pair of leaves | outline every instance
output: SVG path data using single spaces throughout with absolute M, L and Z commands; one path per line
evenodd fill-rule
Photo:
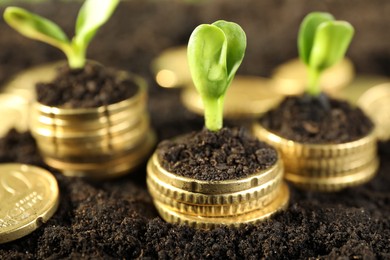
M 97 5 L 96 0 L 86 0 L 80 10 L 76 22 L 75 35 L 71 41 L 68 38 L 61 28 L 58 25 L 47 19 L 38 15 L 31 13 L 21 8 L 15 7 L 8 7 L 4 13 L 4 19 L 8 24 L 23 35 L 27 37 L 47 43 L 60 49 L 68 56 L 68 59 L 72 59 L 73 56 L 82 55 L 83 57 L 76 57 L 85 61 L 85 55 L 86 49 L 89 43 L 100 27 L 107 21 L 114 11 L 120 0 L 101 0 Z
M 342 21 L 335 21 L 334 17 L 329 13 L 313 12 L 306 16 L 301 24 L 298 39 L 298 47 L 301 60 L 309 67 L 314 70 L 321 71 L 332 66 L 343 58 L 354 34 L 354 29 L 348 22 Z
M 213 99 L 217 99 L 225 95 L 226 91 L 243 59 L 246 47 L 246 34 L 238 24 L 221 20 L 210 24 L 203 24 L 197 27 L 193 32 L 190 37 L 187 50 L 189 66 L 194 83 L 201 96 Z
M 204 105 L 206 128 L 212 131 L 217 131 L 222 128 L 223 114 L 223 106 L 225 93 L 243 59 L 246 47 L 246 35 L 240 26 L 235 23 L 220 20 L 210 25 L 204 24 L 197 27 L 190 36 L 187 53 L 190 70 L 195 86 L 200 94 Z

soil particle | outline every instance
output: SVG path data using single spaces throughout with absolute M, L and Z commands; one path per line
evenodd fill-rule
M 353 107 L 347 102 L 331 98 L 328 99 L 328 104 L 324 105 L 324 95 L 320 99 L 304 96 L 296 96 L 288 97 L 276 108 L 265 115 L 260 119 L 260 123 L 267 129 L 285 138 L 305 143 L 343 143 L 356 140 L 366 135 L 373 129 L 373 125 L 369 118 L 364 114 L 360 108 Z
M 137 92 L 138 86 L 130 79 L 117 76 L 119 72 L 95 63 L 90 62 L 82 69 L 72 70 L 66 65 L 60 66 L 56 77 L 52 82 L 46 83 L 38 83 L 36 86 L 37 98 L 40 103 L 50 106 L 54 106 L 64 108 L 89 108 L 112 104 L 129 98 Z
M 178 139 L 163 141 L 158 147 L 158 155 L 161 165 L 167 170 L 182 176 L 207 181 L 215 181 L 244 178 L 254 173 L 268 168 L 275 164 L 277 160 L 277 155 L 276 150 L 264 143 L 257 140 L 253 137 L 243 128 L 224 128 L 216 132 L 213 132 L 206 129 L 186 135 Z

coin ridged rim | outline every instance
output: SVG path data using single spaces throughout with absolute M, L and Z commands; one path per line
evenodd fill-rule
M 231 204 L 196 204 L 184 203 L 175 199 L 177 198 L 166 196 L 158 191 L 148 180 L 149 191 L 152 197 L 156 200 L 180 213 L 191 215 L 221 216 L 236 215 L 246 213 L 254 210 L 263 208 L 267 206 L 278 196 L 279 192 L 279 188 L 282 183 L 282 181 L 276 184 L 274 189 L 273 187 L 270 192 L 256 198 L 247 201 L 243 201 Z
M 364 166 L 372 161 L 373 159 L 377 157 L 375 149 L 368 154 L 354 160 L 349 160 L 342 158 L 327 159 L 321 160 L 322 159 L 312 160 L 306 160 L 298 158 L 294 159 L 283 157 L 284 162 L 286 171 L 293 172 L 297 173 L 299 175 L 324 176 L 335 176 L 348 175 L 351 170 L 357 169 Z
M 149 129 L 150 125 L 150 121 L 149 117 L 145 114 L 140 117 L 138 124 L 130 127 L 125 132 L 117 133 L 111 131 L 116 130 L 111 127 L 104 128 L 105 134 L 98 136 L 92 132 L 86 131 L 82 134 L 81 132 L 76 136 L 70 137 L 70 136 L 42 135 L 37 132 L 32 132 L 33 136 L 38 140 L 44 142 L 43 146 L 48 146 L 44 143 L 54 143 L 65 147 L 68 146 L 79 146 L 81 142 L 85 144 L 87 143 L 94 144 L 94 146 L 100 146 L 94 143 L 108 142 L 113 145 L 118 144 L 122 142 L 129 142 L 138 136 L 142 136 Z
M 273 202 L 266 207 L 261 209 L 256 210 L 246 213 L 234 216 L 220 217 L 193 216 L 185 214 L 180 213 L 175 211 L 163 204 L 157 201 L 153 201 L 161 217 L 166 221 L 171 223 L 182 224 L 197 228 L 209 229 L 214 228 L 220 226 L 232 226 L 237 227 L 241 226 L 245 224 L 254 224 L 269 218 L 274 214 L 284 209 L 288 206 L 289 196 L 290 198 L 288 186 L 284 183 L 281 186 L 280 193 Z
M 80 162 L 72 158 L 57 158 L 45 155 L 44 153 L 43 158 L 45 163 L 52 167 L 61 171 L 64 175 L 69 176 L 86 177 L 94 179 L 104 179 L 113 178 L 125 175 L 140 166 L 145 161 L 147 157 L 152 151 L 156 142 L 156 136 L 154 131 L 150 130 L 145 141 L 139 144 L 142 149 L 137 149 L 133 148 L 125 153 L 121 153 L 105 158 L 101 158 L 101 161 L 94 161 L 94 159 L 87 156 L 83 158 L 84 162 Z M 85 158 L 89 158 L 89 161 L 85 162 Z
M 29 220 L 25 224 L 21 226 L 17 226 L 15 229 L 0 233 L 0 244 L 12 241 L 18 239 L 27 235 L 31 233 L 41 226 L 42 224 L 47 222 L 54 214 L 58 208 L 59 202 L 59 190 L 57 181 L 55 177 L 48 171 L 42 168 L 36 166 L 24 164 L 12 163 L 1 164 L 1 167 L 14 167 L 18 168 L 25 167 L 35 170 L 39 175 L 43 176 L 47 180 L 50 185 L 50 190 L 51 196 L 47 198 L 50 202 L 45 203 L 45 207 L 39 209 L 39 214 L 35 214 L 33 218 L 29 217 Z
M 41 136 L 42 138 L 47 137 L 49 138 L 52 137 L 65 140 L 68 139 L 68 140 L 93 139 L 99 139 L 104 138 L 108 134 L 111 136 L 119 136 L 138 127 L 139 124 L 145 123 L 145 121 L 149 122 L 149 119 L 146 113 L 137 116 L 136 120 L 125 120 L 110 125 L 106 125 L 94 130 L 81 128 L 77 131 L 72 131 L 69 129 L 64 129 L 60 127 L 56 127 L 55 125 L 49 126 L 43 126 L 35 125 L 33 121 L 30 128 L 33 134 L 37 136 Z
M 135 116 L 135 120 L 139 114 L 146 112 L 146 102 L 140 102 L 145 100 L 140 100 L 135 106 L 130 106 L 124 107 L 122 111 L 119 111 L 114 113 L 96 114 L 87 115 L 83 114 L 75 114 L 71 117 L 62 118 L 57 116 L 54 114 L 43 114 L 39 112 L 36 108 L 32 110 L 33 114 L 36 119 L 32 123 L 37 126 L 44 127 L 54 127 L 69 131 L 76 131 L 82 129 L 88 129 L 93 130 L 112 125 L 125 120 L 133 121 Z
M 282 151 L 283 156 L 292 156 L 306 158 L 333 158 L 343 156 L 347 156 L 351 154 L 360 153 L 365 153 L 366 149 L 367 149 L 375 143 L 376 143 L 376 139 L 373 130 L 366 135 L 354 141 L 342 143 L 334 144 L 319 144 L 303 143 L 295 141 L 290 140 L 282 137 L 268 130 L 257 122 L 253 124 L 252 128 L 253 134 L 259 138 L 259 139 L 271 144 L 276 147 Z
M 149 190 L 154 190 L 160 194 L 173 199 L 179 202 L 196 205 L 228 205 L 240 203 L 243 203 L 265 196 L 270 193 L 279 186 L 283 178 L 283 171 L 276 175 L 271 179 L 257 186 L 245 190 L 233 192 L 223 191 L 225 193 L 211 194 L 207 194 L 196 192 L 187 191 L 173 186 L 158 178 L 153 171 L 149 161 L 147 168 L 147 182 Z
M 177 175 L 168 171 L 162 167 L 158 159 L 157 152 L 155 152 L 150 159 L 148 166 L 148 171 L 154 172 L 155 175 L 161 180 L 171 186 L 187 191 L 212 195 L 227 193 L 237 192 L 256 187 L 271 180 L 282 172 L 284 168 L 279 155 L 276 157 L 278 158 L 274 165 L 266 169 L 250 175 L 250 176 L 243 178 L 231 180 L 211 181 L 204 181 Z M 154 171 L 151 167 L 155 167 Z
M 64 144 L 57 139 L 49 139 L 45 140 L 40 138 L 36 138 L 38 141 L 38 146 L 41 151 L 47 154 L 50 154 L 54 156 L 61 154 L 64 156 L 88 156 L 122 152 L 122 151 L 131 149 L 138 146 L 140 141 L 145 136 L 145 132 L 148 131 L 149 127 L 145 127 L 140 131 L 134 134 L 129 135 L 121 138 L 107 138 L 102 140 L 93 142 L 81 140 L 83 142 L 83 146 L 79 147 L 77 142 L 69 143 Z
M 51 153 L 53 154 L 45 153 L 50 157 L 56 159 L 60 161 L 75 163 L 75 162 L 84 163 L 88 161 L 102 163 L 100 162 L 110 161 L 116 158 L 122 157 L 131 153 L 137 156 L 137 152 L 138 152 L 149 145 L 150 140 L 152 140 L 152 136 L 154 139 L 155 134 L 153 129 L 148 129 L 148 131 L 136 142 L 131 146 L 125 149 L 119 151 L 107 150 L 105 154 L 103 150 L 96 153 L 89 153 L 82 156 L 79 154 L 73 155 L 75 154 L 69 154 L 65 155 L 60 153 Z M 153 143 L 155 144 L 155 139 Z
M 288 181 L 292 183 L 298 187 L 311 190 L 324 191 L 337 191 L 345 188 L 350 187 L 356 186 L 368 182 L 375 176 L 376 172 L 379 167 L 379 160 L 376 158 L 371 161 L 371 162 L 364 166 L 358 169 L 352 171 L 345 175 L 340 176 L 324 177 L 323 178 L 314 176 L 305 175 L 301 175 L 295 174 L 291 172 L 286 172 L 285 177 Z

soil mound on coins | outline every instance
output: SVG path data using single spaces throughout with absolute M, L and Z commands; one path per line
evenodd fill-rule
M 36 86 L 37 98 L 40 103 L 50 106 L 54 106 L 64 108 L 92 108 L 115 103 L 129 98 L 135 94 L 137 90 L 136 84 L 131 80 L 118 77 L 118 72 L 113 69 L 107 68 L 101 65 L 93 63 L 87 63 L 83 69 L 72 70 L 67 65 L 59 67 L 56 78 L 52 82 L 46 83 L 38 83 Z
M 373 129 L 373 125 L 369 118 L 364 114 L 360 108 L 352 107 L 348 102 L 322 96 L 330 102 L 324 104 L 320 99 L 312 98 L 305 95 L 301 96 L 288 97 L 275 109 L 270 111 L 260 119 L 260 123 L 267 129 L 283 137 L 296 141 L 307 143 L 343 143 L 356 140 L 366 135 Z
M 277 159 L 277 153 L 273 148 L 264 143 L 257 140 L 249 135 L 249 133 L 242 128 L 224 128 L 217 132 L 213 132 L 206 129 L 187 135 L 180 139 L 164 141 L 158 147 L 159 154 L 158 155 L 161 165 L 167 170 L 182 176 L 193 178 L 198 180 L 213 181 L 236 179 L 243 178 L 274 165 Z

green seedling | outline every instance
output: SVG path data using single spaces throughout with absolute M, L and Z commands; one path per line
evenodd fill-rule
M 78 13 L 75 29 L 75 35 L 70 41 L 62 29 L 58 25 L 47 19 L 18 7 L 7 7 L 4 13 L 4 19 L 9 25 L 24 36 L 47 43 L 62 50 L 67 57 L 70 68 L 75 69 L 79 69 L 84 67 L 86 62 L 86 52 L 88 45 L 98 30 L 110 17 L 114 11 L 120 0 L 106 0 L 97 2 L 96 0 L 86 0 Z
M 304 62 L 307 67 L 308 73 L 308 80 L 307 93 L 312 96 L 317 96 L 321 93 L 320 82 L 320 77 L 323 71 L 340 61 L 344 56 L 354 34 L 354 28 L 348 22 L 342 21 L 336 21 L 332 15 L 328 13 L 314 12 L 307 15 L 301 24 L 298 37 L 298 47 L 300 59 Z
M 246 37 L 245 33 L 239 25 L 235 23 L 220 20 L 210 24 L 203 24 L 198 26 L 191 35 L 189 40 L 187 52 L 190 70 L 194 84 L 201 97 L 204 106 L 205 124 L 206 128 L 212 131 L 217 131 L 221 129 L 223 125 L 223 107 L 225 94 L 228 87 L 231 83 L 243 59 L 246 47 Z

